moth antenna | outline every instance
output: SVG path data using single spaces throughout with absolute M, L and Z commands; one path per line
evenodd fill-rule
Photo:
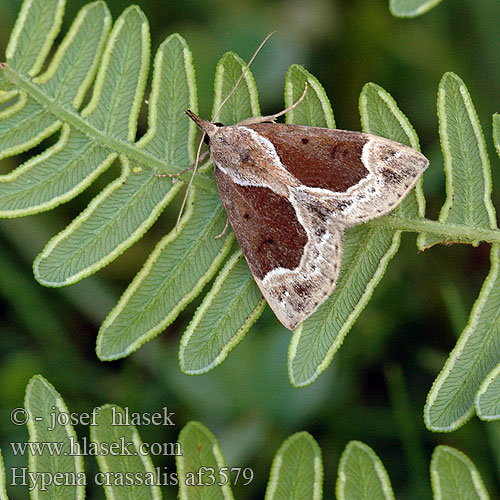
M 222 108 L 234 93 L 238 87 L 250 66 L 253 62 L 257 55 L 268 40 L 272 35 L 276 33 L 276 29 L 266 36 L 264 40 L 260 44 L 257 48 L 249 61 L 243 69 L 240 75 L 232 89 L 228 95 L 224 99 L 219 106 L 213 116 L 214 121 Z
M 182 216 L 188 196 L 190 190 L 200 161 L 206 156 L 207 152 L 200 156 L 201 149 L 206 133 L 203 132 L 197 151 L 196 159 L 193 166 L 192 164 L 186 169 L 181 172 L 174 174 L 157 174 L 158 176 L 163 177 L 165 176 L 170 177 L 178 176 L 192 168 L 193 171 L 187 186 L 185 193 L 177 219 L 176 225 L 176 229 Z M 245 74 L 264 45 L 267 41 L 276 31 L 273 31 L 267 35 L 257 48 L 249 61 L 243 69 L 240 75 L 232 89 L 219 106 L 213 116 L 214 121 L 220 111 L 225 104 L 234 93 L 242 80 Z M 223 235 L 227 228 L 225 228 L 221 234 L 217 236 L 217 238 Z
M 296 108 L 304 99 L 306 95 L 308 88 L 308 83 L 304 81 L 304 90 L 302 94 L 297 101 L 290 106 L 283 110 L 273 115 L 249 118 L 242 121 L 237 124 L 239 125 L 249 125 L 261 123 L 266 122 L 273 122 L 279 117 Z
M 178 225 L 183 213 L 189 192 L 191 188 L 200 160 L 201 156 L 201 148 L 203 144 L 203 141 L 207 133 L 203 132 L 202 137 L 199 143 L 196 156 L 196 160 L 195 160 L 192 174 L 187 185 L 184 197 L 180 208 L 175 227 L 177 230 Z

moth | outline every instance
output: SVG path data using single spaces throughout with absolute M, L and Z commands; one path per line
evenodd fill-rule
M 229 221 L 255 280 L 267 302 L 281 323 L 291 330 L 311 315 L 328 297 L 334 289 L 341 265 L 343 235 L 346 228 L 386 214 L 395 208 L 412 188 L 429 163 L 426 157 L 412 148 L 384 138 L 360 132 L 276 123 L 269 117 L 250 118 L 230 127 L 212 123 L 187 110 L 189 116 L 206 135 L 218 190 Z

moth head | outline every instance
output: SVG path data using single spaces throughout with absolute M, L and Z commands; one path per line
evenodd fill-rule
M 190 109 L 186 109 L 186 113 L 196 124 L 205 134 L 204 140 L 206 144 L 209 144 L 211 138 L 217 129 L 219 127 L 223 125 L 220 123 L 212 123 L 208 121 L 202 119 L 190 110 Z
M 210 154 L 212 158 L 217 165 L 224 165 L 228 168 L 234 168 L 248 162 L 250 158 L 247 145 L 247 133 L 243 127 L 233 126 L 225 126 L 221 123 L 213 123 L 202 119 L 188 109 L 186 113 L 198 126 L 205 134 L 204 141 L 210 148 Z

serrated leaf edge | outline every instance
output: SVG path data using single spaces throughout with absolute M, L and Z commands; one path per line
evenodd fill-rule
M 0 159 L 3 159 L 7 157 L 21 153 L 36 146 L 45 139 L 56 132 L 60 129 L 63 123 L 61 120 L 55 120 L 52 124 L 44 129 L 38 134 L 32 137 L 30 140 L 5 149 L 0 152 Z M 12 171 L 10 174 L 5 174 L 0 176 L 0 180 L 6 179 L 10 175 L 15 174 L 16 170 L 22 167 L 22 164 L 21 166 Z
M 6 489 L 6 479 L 5 466 L 2 453 L 0 449 L 0 500 L 8 500 L 7 492 Z
M 424 408 L 424 420 L 426 425 L 429 430 L 443 432 L 450 432 L 456 429 L 466 422 L 474 414 L 474 405 L 459 418 L 452 422 L 447 426 L 434 426 L 430 420 L 430 411 L 438 396 L 442 386 L 452 371 L 456 363 L 456 359 L 461 355 L 468 340 L 475 329 L 479 320 L 484 305 L 488 298 L 489 294 L 493 288 L 498 276 L 500 264 L 500 245 L 494 243 L 491 250 L 491 264 L 490 271 L 484 282 L 478 297 L 472 308 L 468 322 L 459 338 L 454 348 L 451 352 L 443 368 L 434 381 L 427 398 Z
M 434 500 L 442 500 L 443 498 L 440 485 L 440 475 L 437 469 L 437 462 L 441 454 L 449 454 L 464 463 L 470 472 L 472 481 L 477 492 L 481 500 L 489 500 L 489 495 L 485 487 L 481 477 L 477 469 L 473 463 L 465 454 L 454 448 L 444 445 L 438 445 L 435 449 L 432 455 L 430 469 L 431 483 L 433 490 Z
M 178 439 L 178 443 L 182 442 L 184 435 L 190 433 L 194 429 L 203 434 L 211 444 L 211 450 L 218 466 L 218 470 L 226 466 L 224 458 L 218 442 L 214 434 L 209 429 L 199 422 L 189 421 L 183 428 L 179 434 Z M 187 486 L 183 478 L 185 474 L 185 463 L 183 455 L 175 455 L 177 472 L 179 480 L 179 486 L 178 495 L 181 500 L 192 500 L 188 497 L 187 490 Z M 222 491 L 224 500 L 234 500 L 234 498 L 228 481 L 227 483 L 221 486 L 220 487 Z
M 394 500 L 394 495 L 388 474 L 382 462 L 371 447 L 359 441 L 354 440 L 349 442 L 343 452 L 339 463 L 338 472 L 338 476 L 336 486 L 336 493 L 338 500 L 349 500 L 351 499 L 346 497 L 344 491 L 346 480 L 345 466 L 350 454 L 355 447 L 361 450 L 368 456 L 372 463 L 383 490 L 386 500 Z
M 390 0 L 390 4 L 389 8 L 392 15 L 403 18 L 410 17 L 416 17 L 425 13 L 430 10 L 441 2 L 443 0 L 429 0 L 422 2 L 418 8 L 406 11 L 398 11 L 394 8 L 398 0 Z
M 446 93 L 444 89 L 447 77 L 454 80 L 459 84 L 461 97 L 474 133 L 478 146 L 479 152 L 481 159 L 481 167 L 484 183 L 484 196 L 483 201 L 488 215 L 491 229 L 496 229 L 496 214 L 491 199 L 492 185 L 490 164 L 483 132 L 469 92 L 463 81 L 455 74 L 451 72 L 447 72 L 443 76 L 439 85 L 437 105 L 440 122 L 440 127 L 441 146 L 443 151 L 444 169 L 446 176 L 446 199 L 439 216 L 438 221 L 445 222 L 450 212 L 453 202 L 454 186 L 453 181 L 451 161 L 453 156 L 449 145 L 447 129 L 447 124 L 445 106 Z
M 481 398 L 489 389 L 490 385 L 496 381 L 500 375 L 500 364 L 497 364 L 488 374 L 484 379 L 481 384 L 476 394 L 474 404 L 478 416 L 481 420 L 488 421 L 492 421 L 500 419 L 500 413 L 492 414 L 488 414 L 484 413 L 481 409 Z
M 279 480 L 279 476 L 283 460 L 283 456 L 291 444 L 299 440 L 306 442 L 313 449 L 315 454 L 313 467 L 314 469 L 314 480 L 312 500 L 321 500 L 323 493 L 322 489 L 323 475 L 323 467 L 321 455 L 321 450 L 313 437 L 307 431 L 302 431 L 296 433 L 289 437 L 283 442 L 275 456 L 271 467 L 270 476 L 266 490 L 265 500 L 273 500 Z
M 32 79 L 35 84 L 43 84 L 53 76 L 57 71 L 61 61 L 74 39 L 80 27 L 91 10 L 97 7 L 103 8 L 104 12 L 100 43 L 96 48 L 95 55 L 92 65 L 88 69 L 86 76 L 82 81 L 79 88 L 72 101 L 72 106 L 77 110 L 83 101 L 87 90 L 94 78 L 95 72 L 98 67 L 103 49 L 107 41 L 106 35 L 109 31 L 112 20 L 109 10 L 104 2 L 98 0 L 82 7 L 78 12 L 71 26 L 62 42 L 58 47 L 46 71 L 39 76 Z
M 293 372 L 293 364 L 303 328 L 303 324 L 299 325 L 293 333 L 288 352 L 288 374 L 291 384 L 295 387 L 305 387 L 315 381 L 330 364 L 334 355 L 343 342 L 346 335 L 372 296 L 376 287 L 384 275 L 388 264 L 399 248 L 401 233 L 402 232 L 398 231 L 394 233 L 391 245 L 380 261 L 378 266 L 373 276 L 367 285 L 365 291 L 356 305 L 353 309 L 340 329 L 334 341 L 328 350 L 322 362 L 319 363 L 315 371 L 307 380 L 299 382 L 295 379 Z
M 302 66 L 297 64 L 293 64 L 288 69 L 285 76 L 285 106 L 288 107 L 294 105 L 293 84 L 291 81 L 291 73 L 295 70 L 303 75 L 309 86 L 315 93 L 322 108 L 328 128 L 334 129 L 336 126 L 331 104 L 326 95 L 324 88 L 315 76 L 310 73 Z M 293 123 L 294 118 L 293 117 L 294 110 L 291 110 L 286 113 L 286 123 Z
M 149 453 L 144 453 L 139 451 L 135 451 L 135 456 L 138 456 L 142 463 L 146 472 L 156 477 L 156 471 Z M 135 450 L 140 450 L 143 442 L 135 425 L 129 424 L 125 426 L 132 432 L 132 440 Z M 105 473 L 113 472 L 108 465 L 107 456 L 106 454 L 97 453 L 96 457 L 100 470 Z M 150 486 L 152 495 L 152 500 L 162 500 L 161 492 L 159 487 L 156 483 Z M 114 494 L 114 485 L 110 486 L 105 484 L 103 486 L 108 499 L 113 500 L 116 498 Z M 101 443 L 96 436 L 95 426 L 91 425 L 90 428 L 90 437 L 92 442 L 97 443 Z M 101 407 L 101 411 L 113 408 L 118 412 L 124 411 L 123 409 L 116 405 L 106 404 Z M 131 471 L 127 470 L 127 472 L 138 472 L 136 471 Z M 124 462 L 125 458 L 121 457 Z M 101 422 L 99 425 L 103 425 Z
M 54 387 L 45 378 L 40 375 L 35 375 L 29 381 L 26 388 L 25 401 L 24 406 L 28 413 L 28 417 L 26 425 L 28 429 L 30 438 L 30 442 L 42 442 L 47 440 L 39 439 L 37 432 L 35 423 L 39 415 L 32 415 L 30 409 L 30 400 L 34 391 L 36 390 L 36 384 L 40 384 L 51 393 L 55 401 L 55 405 L 60 412 L 66 415 L 70 414 L 68 409 L 61 396 Z M 83 456 L 80 454 L 75 454 L 73 457 L 76 473 L 84 473 L 84 467 Z M 67 423 L 64 428 L 68 437 L 72 437 L 75 444 L 79 449 L 79 442 L 75 430 L 71 424 Z M 39 456 L 29 453 L 28 458 L 29 471 L 33 472 L 37 471 L 37 463 Z M 76 485 L 77 496 L 77 500 L 84 500 L 85 496 L 85 488 L 80 485 Z M 37 500 L 39 497 L 39 488 L 37 487 L 30 492 L 32 500 Z M 45 472 L 58 472 L 56 471 L 42 471 Z
M 223 99 L 222 94 L 225 68 L 224 65 L 227 59 L 232 58 L 235 62 L 241 66 L 242 70 L 246 69 L 246 64 L 242 58 L 233 52 L 226 52 L 220 60 L 217 65 L 214 80 L 214 99 L 212 113 L 212 120 L 216 119 L 215 113 L 218 109 Z M 258 92 L 255 80 L 252 73 L 247 70 L 243 77 L 247 86 L 250 99 L 250 106 L 254 117 L 255 116 L 260 116 L 260 106 L 258 98 Z
M 406 116 L 399 108 L 394 98 L 384 89 L 375 83 L 369 82 L 363 86 L 360 96 L 359 101 L 360 117 L 363 130 L 370 130 L 368 115 L 368 100 L 366 94 L 369 88 L 374 88 L 379 97 L 387 106 L 400 125 L 402 129 L 407 136 L 410 142 L 410 146 L 417 151 L 421 150 L 418 136 L 413 126 Z M 421 176 L 415 187 L 415 193 L 417 204 L 419 217 L 423 218 L 425 215 L 426 202 L 423 190 L 423 176 Z
M 262 313 L 267 303 L 262 297 L 253 312 L 249 315 L 240 328 L 226 344 L 222 348 L 213 361 L 204 367 L 196 370 L 191 370 L 186 368 L 184 357 L 184 352 L 196 328 L 202 319 L 205 312 L 210 306 L 216 297 L 218 292 L 223 286 L 228 276 L 236 264 L 242 257 L 242 253 L 239 249 L 230 258 L 218 275 L 210 291 L 205 295 L 201 304 L 195 313 L 181 339 L 178 355 L 180 365 L 182 372 L 191 375 L 197 375 L 205 373 L 211 370 L 222 363 L 227 357 L 230 351 L 236 347 L 246 334 L 250 328 Z
M 44 279 L 39 270 L 39 266 L 44 259 L 50 256 L 53 250 L 63 241 L 70 236 L 84 223 L 91 218 L 95 210 L 99 208 L 104 201 L 108 198 L 125 183 L 127 178 L 131 175 L 136 175 L 131 170 L 127 157 L 121 157 L 122 167 L 122 171 L 121 175 L 98 194 L 89 204 L 86 209 L 69 224 L 66 228 L 56 235 L 49 241 L 44 249 L 37 257 L 34 262 L 33 267 L 35 277 L 41 284 L 51 287 L 59 287 L 73 284 L 94 273 L 108 264 L 120 255 L 147 230 L 159 216 L 162 210 L 175 195 L 181 186 L 181 183 L 175 183 L 165 194 L 165 195 L 156 206 L 137 228 L 125 239 L 120 242 L 113 250 L 91 265 L 70 276 L 60 282 L 49 281 Z M 105 160 L 110 160 L 114 153 Z
M 145 148 L 150 141 L 155 137 L 158 132 L 157 126 L 158 122 L 157 116 L 159 96 L 161 89 L 160 85 L 161 83 L 160 78 L 163 66 L 164 58 L 164 49 L 172 40 L 176 40 L 182 45 L 183 49 L 184 66 L 187 76 L 186 81 L 188 89 L 189 99 L 189 108 L 196 113 L 198 109 L 196 81 L 191 51 L 190 51 L 184 38 L 177 33 L 173 33 L 166 38 L 157 50 L 154 61 L 153 80 L 151 85 L 150 102 L 148 117 L 148 128 L 146 133 L 136 144 L 139 149 Z M 188 141 L 189 161 L 192 163 L 195 159 L 195 152 L 194 147 L 197 131 L 197 127 L 191 119 L 189 122 L 189 136 Z
M 193 287 L 171 310 L 162 321 L 146 332 L 129 345 L 127 349 L 111 356 L 103 356 L 102 351 L 102 344 L 106 330 L 123 310 L 128 302 L 142 282 L 146 278 L 161 252 L 179 235 L 194 211 L 194 204 L 195 188 L 192 186 L 183 216 L 176 227 L 163 238 L 159 242 L 146 261 L 144 265 L 120 298 L 118 302 L 103 322 L 99 330 L 96 345 L 96 352 L 99 359 L 105 361 L 109 361 L 121 358 L 135 351 L 143 344 L 158 334 L 176 318 L 179 313 L 191 300 L 197 296 L 203 287 L 217 269 L 229 251 L 233 241 L 231 237 L 227 238 L 219 251 L 218 255 Z
M 102 173 L 110 166 L 116 157 L 113 152 L 90 173 L 70 190 L 64 192 L 62 195 L 54 197 L 47 201 L 36 205 L 32 205 L 27 208 L 7 210 L 0 210 L 0 217 L 5 218 L 12 218 L 30 215 L 53 208 L 72 199 L 87 187 Z M 63 150 L 70 136 L 71 132 L 70 128 L 67 124 L 63 124 L 60 137 L 54 145 L 48 148 L 41 154 L 33 157 L 8 174 L 0 176 L 0 183 L 13 181 L 33 168 L 38 164 L 45 161 L 53 155 Z M 57 121 L 58 127 L 62 124 Z
M 42 67 L 46 57 L 48 54 L 61 26 L 64 13 L 65 0 L 58 0 L 52 25 L 48 33 L 42 46 L 41 46 L 37 57 L 28 73 L 32 77 L 38 73 Z M 16 50 L 20 35 L 25 25 L 33 0 L 27 0 L 22 4 L 21 9 L 8 43 L 6 50 L 6 56 L 7 60 L 12 58 Z
M 91 113 L 97 104 L 98 94 L 100 94 L 98 80 L 104 78 L 103 67 L 101 62 L 99 72 L 95 80 L 94 90 L 91 100 L 87 106 L 79 114 L 75 110 L 60 106 L 43 92 L 40 87 L 11 68 L 7 65 L 3 69 L 6 77 L 22 91 L 29 94 L 33 99 L 42 105 L 44 109 L 50 109 L 52 114 L 57 118 L 90 137 L 94 141 L 118 153 L 160 172 L 175 173 L 175 168 L 161 159 L 138 147 L 136 143 L 117 139 L 89 124 L 85 118 Z M 215 192 L 215 187 L 212 181 L 206 174 L 199 172 L 192 182 L 197 186 L 210 192 Z M 37 144 L 60 127 L 60 123 L 53 129 L 44 131 L 43 136 L 36 141 L 32 140 L 29 144 L 24 144 L 10 151 L 10 153 L 23 151 Z M 135 10 L 142 13 L 135 5 L 127 9 L 116 22 L 109 39 L 117 29 L 117 25 L 123 23 L 123 17 L 126 11 Z M 147 28 L 146 20 L 143 24 L 143 46 L 150 41 L 144 33 Z M 139 111 L 143 93 L 140 98 L 136 92 L 135 98 L 137 102 L 137 114 Z M 145 86 L 147 72 L 141 75 L 140 85 Z M 184 181 L 189 180 L 191 174 L 184 174 L 178 178 Z M 108 40 L 104 54 L 110 51 L 110 45 Z M 147 68 L 145 57 L 141 63 Z M 193 127 L 193 137 L 196 132 Z

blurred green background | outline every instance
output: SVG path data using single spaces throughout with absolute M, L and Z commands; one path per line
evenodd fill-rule
M 449 444 L 467 453 L 479 468 L 492 498 L 500 498 L 500 425 L 474 419 L 452 434 L 432 434 L 424 428 L 422 412 L 426 394 L 463 328 L 489 266 L 489 247 L 439 247 L 417 254 L 414 235 L 405 235 L 399 253 L 330 367 L 311 388 L 292 389 L 286 376 L 286 357 L 290 333 L 278 324 L 268 309 L 222 366 L 206 376 L 191 377 L 181 374 L 176 358 L 180 336 L 198 302 L 191 305 L 167 330 L 127 359 L 110 363 L 100 363 L 93 352 L 98 327 L 178 211 L 175 203 L 138 244 L 97 274 L 70 288 L 46 289 L 33 280 L 30 263 L 51 236 L 63 228 L 118 171 L 115 166 L 77 199 L 52 211 L 27 218 L 0 221 L 0 440 L 7 468 L 26 466 L 26 457 L 13 457 L 9 442 L 27 440 L 27 429 L 10 424 L 10 411 L 23 403 L 25 385 L 32 375 L 40 372 L 59 389 L 71 411 L 85 412 L 107 401 L 129 407 L 132 412 L 158 411 L 164 406 L 175 412 L 176 428 L 140 427 L 144 441 L 173 442 L 184 423 L 197 419 L 209 427 L 220 441 L 229 466 L 253 467 L 256 479 L 248 486 L 235 486 L 236 499 L 263 498 L 272 458 L 282 441 L 294 431 L 309 430 L 322 447 L 325 469 L 324 498 L 333 498 L 338 461 L 345 444 L 352 439 L 362 440 L 375 449 L 388 469 L 397 498 L 422 499 L 431 497 L 428 469 L 432 450 L 438 444 Z M 260 91 L 262 111 L 266 114 L 282 110 L 284 75 L 289 64 L 301 63 L 321 81 L 331 99 L 338 128 L 360 130 L 357 100 L 363 84 L 373 81 L 390 92 L 416 128 L 431 165 L 424 178 L 429 218 L 437 218 L 444 196 L 444 178 L 438 138 L 435 101 L 438 83 L 444 71 L 454 71 L 466 82 L 476 105 L 491 155 L 494 187 L 498 184 L 498 161 L 491 142 L 491 115 L 500 110 L 500 6 L 497 0 L 445 0 L 428 14 L 413 20 L 395 19 L 389 13 L 386 0 L 253 0 L 172 0 L 165 2 L 141 0 L 137 2 L 150 20 L 153 52 L 171 32 L 180 32 L 193 51 L 202 117 L 211 113 L 214 67 L 223 53 L 231 49 L 247 60 L 267 33 L 277 30 L 252 67 Z M 20 0 L 0 0 L 0 45 L 4 49 L 21 3 Z M 85 1 L 71 0 L 66 9 L 63 33 Z M 107 0 L 114 19 L 129 5 L 128 0 Z M 0 171 L 8 172 L 27 156 L 1 161 Z M 172 469 L 175 465 L 169 457 L 153 457 L 155 465 Z M 27 498 L 26 488 L 10 488 L 11 499 Z M 87 498 L 104 498 L 103 490 L 90 487 Z M 163 488 L 164 498 L 176 498 L 176 487 Z M 88 473 L 97 471 L 94 459 L 85 460 Z M 77 428 L 78 436 L 88 436 L 88 428 Z

